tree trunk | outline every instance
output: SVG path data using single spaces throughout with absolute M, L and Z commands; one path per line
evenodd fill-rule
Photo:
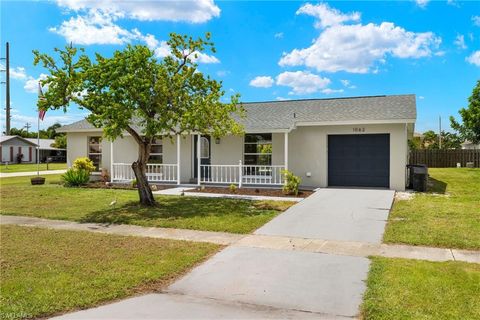
M 155 201 L 154 197 L 147 180 L 146 173 L 146 168 L 147 162 L 149 155 L 149 150 L 150 146 L 147 142 L 139 145 L 139 153 L 137 161 L 132 164 L 132 168 L 134 172 L 137 182 L 137 187 L 139 195 L 141 205 L 151 206 L 155 205 Z

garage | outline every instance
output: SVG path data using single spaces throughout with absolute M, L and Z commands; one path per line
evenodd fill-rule
M 381 187 L 389 188 L 390 168 L 390 134 L 358 134 L 354 135 L 328 135 L 328 186 Z

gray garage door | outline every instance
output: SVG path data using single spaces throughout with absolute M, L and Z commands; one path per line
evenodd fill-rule
M 389 138 L 389 134 L 363 134 L 359 135 L 328 135 L 328 182 L 329 186 L 348 186 L 371 187 L 389 187 L 390 145 Z

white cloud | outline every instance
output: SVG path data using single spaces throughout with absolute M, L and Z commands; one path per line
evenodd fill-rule
M 192 56 L 192 60 L 195 62 L 209 64 L 213 64 L 220 63 L 220 60 L 214 56 L 199 52 L 197 52 Z
M 409 31 L 390 22 L 383 22 L 379 24 L 370 23 L 365 25 L 361 24 L 342 24 L 342 21 L 350 21 L 354 18 L 349 14 L 350 20 L 329 18 L 316 22 L 325 25 L 331 25 L 322 30 L 318 38 L 314 40 L 312 46 L 302 49 L 295 49 L 283 55 L 279 62 L 279 66 L 306 66 L 321 71 L 333 72 L 344 71 L 355 73 L 365 73 L 375 70 L 376 63 L 385 63 L 388 56 L 399 58 L 419 58 L 431 56 L 441 43 L 441 39 L 431 32 L 416 33 Z M 299 11 L 306 11 L 303 6 Z
M 283 32 L 279 32 L 274 34 L 274 38 L 279 39 L 283 38 L 284 34 Z
M 415 0 L 416 3 L 419 7 L 424 8 L 425 8 L 430 0 Z
M 42 73 L 38 78 L 34 78 L 30 76 L 28 78 L 24 86 L 25 91 L 31 93 L 38 93 L 39 86 L 38 85 L 39 81 L 47 78 L 47 75 Z
M 464 35 L 462 35 L 458 34 L 455 39 L 454 44 L 458 47 L 456 48 L 463 49 L 467 49 L 467 47 L 465 43 Z
M 349 80 L 340 80 L 340 81 L 344 87 L 351 89 L 355 89 L 356 87 L 354 84 L 353 86 Z
M 249 84 L 254 87 L 268 88 L 272 86 L 274 84 L 274 80 L 269 76 L 257 76 L 257 77 L 251 80 Z
M 472 21 L 475 26 L 479 26 L 480 28 L 480 16 L 472 16 Z
M 278 75 L 276 79 L 276 84 L 282 86 L 287 86 L 292 88 L 292 91 L 288 94 L 294 94 L 298 95 L 314 93 L 322 89 L 324 89 L 329 85 L 331 81 L 327 78 L 323 78 L 319 76 L 306 71 L 299 71 L 293 72 L 287 71 Z
M 345 91 L 342 89 L 335 89 L 327 88 L 322 90 L 322 93 L 329 95 L 330 94 L 337 93 L 341 93 Z
M 10 69 L 10 77 L 14 79 L 25 80 L 27 77 L 26 71 L 24 67 L 16 67 Z
M 81 16 L 71 17 L 70 20 L 63 21 L 60 27 L 53 27 L 48 30 L 62 36 L 69 42 L 81 45 L 104 44 L 113 44 L 118 45 L 127 43 L 139 36 L 135 31 L 128 31 L 115 24 L 116 16 L 102 12 L 98 10 L 90 10 L 87 15 Z
M 67 124 L 84 119 L 89 113 L 71 113 L 65 114 L 60 111 L 55 111 L 49 110 L 46 115 L 43 121 L 40 122 L 41 128 L 39 129 L 45 129 L 50 126 L 56 123 L 59 123 L 63 125 Z M 16 108 L 11 108 L 11 126 L 16 128 L 20 128 L 24 127 L 26 123 L 34 124 L 30 131 L 37 131 L 36 125 L 37 121 L 37 116 L 35 115 L 32 116 L 23 114 Z M 4 130 L 5 116 L 3 112 L 0 115 L 0 120 L 2 124 L 2 133 Z
M 424 96 L 419 96 L 418 98 L 421 100 L 425 99 L 424 98 Z
M 471 55 L 466 58 L 466 61 L 469 62 L 469 63 L 480 67 L 480 50 L 473 52 Z
M 275 100 L 280 101 L 284 101 L 288 100 L 288 99 L 284 97 L 279 96 L 275 98 L 277 99 Z
M 220 10 L 213 0 L 177 1 L 163 1 L 141 0 L 134 1 L 100 0 L 57 0 L 58 5 L 65 8 L 76 11 L 83 11 L 91 9 L 96 9 L 111 13 L 117 16 L 132 19 L 144 21 L 174 21 L 178 22 L 183 21 L 193 23 L 202 23 L 220 15 Z
M 317 21 L 315 25 L 318 28 L 323 28 L 336 25 L 343 24 L 344 22 L 359 21 L 360 19 L 360 13 L 356 12 L 345 14 L 336 9 L 332 8 L 326 3 L 321 3 L 317 5 L 313 5 L 308 3 L 301 7 L 295 14 L 306 14 L 317 18 Z

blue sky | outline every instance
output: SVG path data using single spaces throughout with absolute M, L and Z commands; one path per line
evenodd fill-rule
M 480 74 L 480 2 L 470 1 L 354 1 L 305 2 L 299 1 L 224 1 L 202 0 L 191 2 L 88 0 L 26 1 L 1 1 L 1 50 L 4 57 L 5 42 L 9 40 L 11 47 L 11 82 L 12 126 L 21 128 L 27 121 L 36 126 L 36 100 L 37 82 L 44 70 L 33 66 L 32 49 L 52 53 L 54 47 L 61 47 L 70 42 L 85 48 L 88 54 L 98 52 L 106 56 L 130 43 L 147 44 L 161 58 L 170 52 L 164 42 L 171 31 L 197 36 L 211 31 L 217 50 L 215 54 L 207 53 L 198 60 L 200 70 L 223 82 L 227 95 L 236 92 L 240 93 L 242 102 L 255 101 L 413 93 L 417 95 L 418 117 L 415 131 L 437 129 L 439 115 L 448 126 L 448 116 L 457 114 L 458 109 L 466 106 L 473 87 Z M 42 126 L 47 126 L 57 121 L 63 124 L 81 119 L 86 112 L 73 107 L 65 114 L 61 111 L 49 111 Z M 4 86 L 2 84 L 1 107 L 2 132 L 5 118 L 3 109 L 5 105 Z

